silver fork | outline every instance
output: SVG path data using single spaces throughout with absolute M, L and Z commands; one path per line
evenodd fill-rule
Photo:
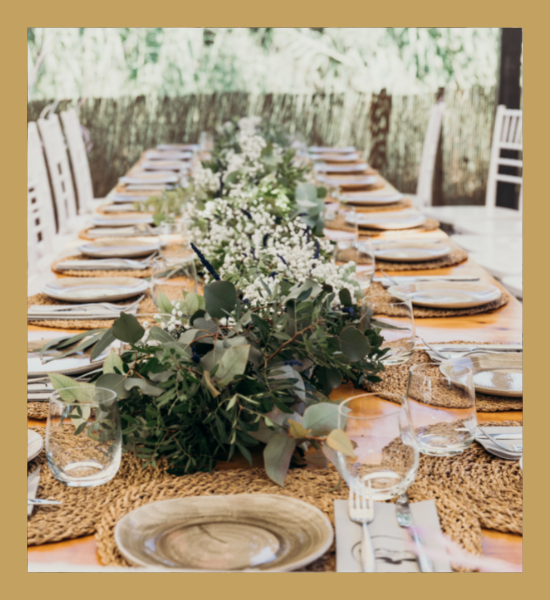
M 357 478 L 352 477 L 350 481 L 349 508 L 349 515 L 351 520 L 362 525 L 361 563 L 363 572 L 376 572 L 376 566 L 374 549 L 367 525 L 373 521 L 374 517 L 374 502 L 372 498 L 372 491 L 371 482 L 369 479 L 369 493 L 367 491 L 364 483 Z
M 502 449 L 511 454 L 522 455 L 523 451 L 523 445 L 517 444 L 512 448 L 501 443 L 497 441 L 496 436 L 492 436 L 488 434 L 484 431 L 482 427 L 478 426 L 477 428 L 481 433 L 485 437 Z
M 42 467 L 38 466 L 28 475 L 28 485 L 39 475 L 41 468 Z

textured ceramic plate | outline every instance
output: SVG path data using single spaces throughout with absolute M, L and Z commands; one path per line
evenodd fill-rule
M 478 391 L 486 394 L 510 397 L 523 397 L 523 362 L 522 353 L 514 353 L 509 355 L 504 353 L 495 353 L 493 354 L 476 354 L 453 360 L 452 364 L 464 365 L 472 370 L 474 387 Z M 444 361 L 441 365 L 440 370 L 444 375 L 452 361 Z
M 347 188 L 364 188 L 362 187 L 373 185 L 377 183 L 377 176 L 371 175 L 364 176 L 362 175 L 351 175 L 329 176 L 319 175 L 318 180 L 329 185 L 346 187 Z
M 136 171 L 130 175 L 119 178 L 119 181 L 123 183 L 133 184 L 152 183 L 175 183 L 179 181 L 179 176 L 170 171 Z
M 350 193 L 345 193 L 341 194 L 342 201 L 352 205 L 379 205 L 392 204 L 398 202 L 403 198 L 403 194 L 397 193 L 383 194 L 380 189 L 376 191 L 360 193 L 356 192 Z
M 133 212 L 137 212 L 137 209 L 135 208 L 133 203 L 117 203 L 119 202 L 102 207 L 103 212 L 108 213 L 116 213 Z
M 127 184 L 124 189 L 128 191 L 153 192 L 162 191 L 169 189 L 173 189 L 173 187 L 167 184 L 161 183 L 138 183 L 134 184 Z M 152 194 L 150 194 L 146 197 L 148 197 Z
M 28 432 L 28 449 L 27 460 L 28 462 L 35 458 L 39 454 L 43 447 L 44 442 L 42 437 L 37 433 L 31 430 L 27 430 Z
M 165 170 L 172 171 L 176 171 L 187 170 L 189 167 L 189 163 L 187 162 L 175 160 L 152 160 L 144 162 L 141 166 L 144 170 L 149 171 Z
M 96 258 L 130 258 L 150 255 L 154 252 L 159 250 L 160 246 L 159 242 L 135 238 L 131 239 L 123 239 L 113 238 L 115 239 L 93 241 L 79 246 L 78 249 L 84 255 Z
M 466 308 L 478 306 L 491 302 L 500 298 L 501 292 L 499 288 L 486 282 L 423 282 L 393 286 L 388 289 L 391 295 L 402 300 L 410 299 L 413 305 L 436 308 Z
M 359 154 L 355 153 L 350 153 L 346 154 L 342 153 L 324 153 L 320 154 L 309 154 L 312 161 L 338 162 L 351 162 L 359 160 L 360 158 Z
M 199 149 L 199 144 L 157 144 L 157 150 L 164 151 L 190 151 Z
M 102 227 L 123 227 L 140 225 L 153 223 L 153 217 L 150 215 L 138 215 L 130 217 L 95 217 L 91 219 L 92 225 Z
M 60 350 L 47 350 L 41 359 L 39 355 L 40 350 L 49 340 L 47 339 L 29 341 L 27 354 L 28 360 L 28 376 L 35 376 L 43 375 L 47 373 L 58 373 L 68 375 L 75 375 L 85 373 L 100 367 L 111 350 L 112 346 L 111 344 L 95 361 L 91 362 L 91 349 L 79 352 L 73 355 L 56 360 L 52 360 L 48 362 L 43 362 L 46 358 L 50 358 L 61 355 L 64 352 Z
M 311 146 L 308 151 L 313 154 L 322 154 L 326 153 L 333 154 L 349 154 L 355 152 L 356 148 L 352 146 L 348 147 L 339 148 L 333 147 L 323 147 Z
M 140 294 L 147 290 L 149 286 L 148 282 L 139 278 L 123 277 L 71 278 L 67 277 L 58 279 L 47 284 L 42 288 L 42 292 L 50 297 L 67 302 L 95 302 L 121 300 Z
M 452 250 L 449 246 L 441 243 L 425 242 L 403 240 L 402 242 L 376 245 L 374 249 L 376 258 L 381 260 L 401 262 L 419 262 L 432 260 L 444 257 L 450 254 Z
M 329 520 L 319 509 L 300 500 L 277 495 L 244 494 L 242 495 L 190 497 L 155 502 L 136 509 L 120 519 L 115 528 L 115 541 L 122 555 L 134 565 L 162 567 L 192 571 L 238 571 L 251 570 L 267 572 L 291 571 L 303 567 L 323 555 L 333 543 L 333 530 Z
M 426 216 L 415 214 L 400 214 L 397 210 L 393 214 L 373 215 L 357 213 L 353 215 L 353 219 L 357 221 L 359 227 L 363 228 L 381 230 L 398 230 L 409 229 L 421 226 L 426 222 Z
M 359 163 L 357 164 L 344 165 L 318 164 L 315 165 L 315 171 L 322 173 L 362 173 L 368 170 L 368 163 Z

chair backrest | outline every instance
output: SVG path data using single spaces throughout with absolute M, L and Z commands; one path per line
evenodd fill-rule
M 498 105 L 496 114 L 489 169 L 486 197 L 486 205 L 491 208 L 496 206 L 497 181 L 501 181 L 520 185 L 519 210 L 522 211 L 522 195 L 523 177 L 517 175 L 499 174 L 500 165 L 523 168 L 523 159 L 501 158 L 501 150 L 514 150 L 522 152 L 523 148 L 522 127 L 522 111 L 518 109 L 508 109 L 503 105 Z
M 48 167 L 53 189 L 57 213 L 59 233 L 64 234 L 70 232 L 72 219 L 77 215 L 76 201 L 67 153 L 59 119 L 56 113 L 45 119 L 38 119 L 38 126 L 43 141 Z
M 69 151 L 78 198 L 79 212 L 81 214 L 92 212 L 94 195 L 86 148 L 84 142 L 80 125 L 76 110 L 73 108 L 61 113 L 61 119 Z
M 44 256 L 53 252 L 53 241 L 55 234 L 55 224 L 54 211 L 45 162 L 37 126 L 35 122 L 29 122 L 28 127 L 28 166 L 27 170 L 28 184 L 28 203 L 27 212 L 28 228 L 27 232 L 28 258 L 28 265 L 29 275 L 33 275 L 38 272 L 38 261 Z
M 437 150 L 441 132 L 444 110 L 444 102 L 437 102 L 430 110 L 428 125 L 424 141 L 417 185 L 416 200 L 417 207 L 423 207 L 430 206 L 432 202 L 433 179 L 434 175 Z

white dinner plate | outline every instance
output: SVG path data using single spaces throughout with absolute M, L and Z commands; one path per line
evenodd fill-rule
M 377 176 L 373 175 L 353 175 L 327 176 L 320 173 L 317 178 L 319 182 L 334 186 L 340 186 L 348 188 L 359 188 L 376 184 L 377 182 Z
M 402 300 L 410 299 L 413 305 L 425 307 L 457 309 L 480 306 L 499 299 L 502 291 L 497 287 L 486 282 L 450 282 L 440 281 L 438 282 L 422 282 L 410 284 L 404 284 L 390 287 L 388 291 L 391 295 Z
M 349 154 L 355 152 L 356 148 L 353 146 L 337 148 L 339 147 L 324 147 L 312 146 L 308 149 L 311 154 Z
M 375 216 L 371 213 L 354 213 L 346 219 L 349 222 L 357 222 L 360 228 L 383 230 L 398 230 L 409 229 L 421 226 L 426 222 L 426 217 L 420 214 L 408 214 L 390 211 L 389 213 L 377 214 Z
M 367 163 L 359 163 L 357 164 L 353 163 L 349 165 L 337 164 L 337 165 L 325 163 L 320 163 L 315 165 L 315 171 L 319 173 L 364 173 L 369 168 Z
M 108 347 L 92 362 L 91 357 L 92 348 L 77 353 L 60 359 L 44 362 L 44 359 L 61 355 L 67 349 L 57 350 L 46 350 L 41 359 L 39 350 L 51 339 L 36 339 L 28 342 L 27 359 L 28 363 L 27 370 L 29 376 L 40 376 L 49 373 L 57 373 L 67 375 L 75 375 L 82 374 L 100 367 L 111 350 L 113 343 Z M 62 337 L 59 333 L 57 337 Z
M 145 171 L 155 171 L 159 170 L 174 171 L 181 171 L 189 169 L 189 162 L 180 161 L 176 160 L 152 160 L 142 163 L 141 166 Z
M 104 217 L 98 216 L 91 219 L 92 225 L 100 227 L 124 227 L 141 225 L 146 224 L 152 224 L 154 221 L 152 215 L 144 214 L 128 217 Z
M 111 201 L 114 203 L 122 203 L 141 202 L 146 200 L 151 196 L 146 192 L 139 194 L 132 194 L 114 193 L 107 196 L 106 199 Z
M 160 144 L 156 146 L 157 150 L 164 151 L 191 151 L 200 149 L 198 144 L 192 144 Z
M 189 160 L 193 157 L 193 153 L 189 151 L 175 150 L 150 150 L 145 153 L 145 158 L 148 160 Z
M 177 183 L 179 180 L 179 176 L 171 171 L 135 171 L 130 175 L 119 178 L 120 183 L 137 184 L 154 183 L 158 184 Z
M 77 248 L 84 255 L 96 258 L 130 258 L 146 256 L 152 254 L 160 249 L 160 242 L 145 239 L 135 238 L 131 239 L 117 238 L 111 239 L 103 239 L 83 244 Z
M 402 194 L 397 192 L 393 193 L 385 194 L 382 193 L 383 190 L 373 190 L 375 191 L 359 193 L 358 192 L 346 193 L 342 193 L 340 197 L 346 203 L 352 205 L 379 205 L 392 204 L 398 202 L 403 198 Z
M 523 396 L 523 360 L 522 353 L 500 353 L 496 352 L 492 354 L 475 354 L 442 362 L 440 370 L 446 376 L 450 365 L 458 365 L 470 368 L 472 372 L 474 386 L 476 391 L 491 395 L 519 398 Z
M 197 496 L 170 499 L 146 504 L 124 515 L 115 525 L 114 536 L 117 547 L 125 558 L 133 565 L 190 571 L 240 571 L 279 572 L 299 569 L 323 555 L 333 543 L 333 528 L 325 514 L 313 505 L 297 499 L 280 495 L 260 494 Z
M 159 183 L 127 183 L 124 189 L 131 192 L 134 191 L 149 192 L 148 197 L 152 196 L 162 191 L 173 189 L 173 187 L 171 184 Z
M 27 458 L 27 462 L 29 462 L 33 459 L 39 454 L 43 447 L 44 443 L 43 438 L 38 433 L 28 429 L 28 443 Z
M 337 162 L 351 162 L 359 160 L 360 158 L 359 154 L 355 153 L 342 154 L 336 153 L 324 153 L 320 154 L 309 154 L 311 161 Z
M 423 242 L 415 240 L 405 240 L 398 242 L 392 242 L 376 244 L 374 250 L 376 258 L 381 260 L 397 262 L 422 262 L 441 258 L 448 255 L 452 252 L 452 248 L 445 244 L 437 242 Z
M 127 277 L 100 277 L 94 278 L 69 277 L 58 279 L 48 283 L 42 288 L 42 292 L 52 298 L 69 302 L 96 302 L 120 300 L 132 297 L 141 294 L 149 288 L 149 283 L 142 279 Z

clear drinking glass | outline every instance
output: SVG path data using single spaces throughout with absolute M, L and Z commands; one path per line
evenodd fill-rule
M 51 394 L 49 401 L 49 409 L 46 433 L 46 454 L 48 467 L 57 480 L 71 487 L 94 487 L 108 482 L 115 476 L 119 468 L 121 459 L 121 428 L 116 393 L 111 390 L 91 386 L 65 388 Z
M 389 349 L 381 361 L 386 365 L 397 365 L 405 363 L 411 358 L 415 343 L 415 329 L 413 308 L 410 300 L 390 302 L 379 300 L 371 300 L 367 299 L 362 306 L 362 317 L 361 326 L 366 327 L 368 319 L 373 318 L 386 325 L 381 331 L 384 341 L 381 347 Z
M 188 242 L 184 239 L 184 224 L 181 219 L 177 219 L 174 217 L 167 217 L 160 225 L 160 252 L 162 257 L 171 259 L 189 255 L 191 249 Z
M 357 246 L 358 236 L 358 227 L 356 217 L 355 208 L 343 206 L 336 204 L 330 204 L 325 207 L 324 218 L 326 228 L 330 231 L 330 239 L 335 240 L 334 259 L 336 263 L 341 265 L 351 261 L 357 262 L 358 256 Z
M 472 444 L 477 423 L 475 399 L 472 371 L 466 367 L 445 363 L 445 375 L 441 372 L 440 365 L 428 364 L 420 364 L 412 367 L 409 373 L 407 392 L 407 406 L 419 449 L 421 453 L 437 456 L 447 456 L 460 453 Z
M 159 292 L 163 292 L 171 301 L 182 299 L 182 291 L 197 293 L 198 289 L 197 277 L 195 265 L 195 255 L 192 250 L 188 250 L 184 255 L 173 257 L 156 257 L 153 262 L 151 281 L 151 292 L 154 303 L 158 306 L 157 299 Z
M 397 497 L 404 493 L 414 480 L 418 469 L 419 456 L 403 396 L 388 394 L 386 399 L 375 393 L 358 395 L 340 404 L 339 411 L 339 428 L 344 430 L 354 446 L 354 458 L 338 452 L 338 461 L 341 472 L 349 477 L 348 486 L 353 479 L 359 479 L 374 501 L 382 501 Z
M 368 238 L 360 238 L 357 243 L 357 266 L 355 278 L 359 283 L 363 291 L 365 291 L 371 286 L 375 271 L 375 256 L 372 241 Z

